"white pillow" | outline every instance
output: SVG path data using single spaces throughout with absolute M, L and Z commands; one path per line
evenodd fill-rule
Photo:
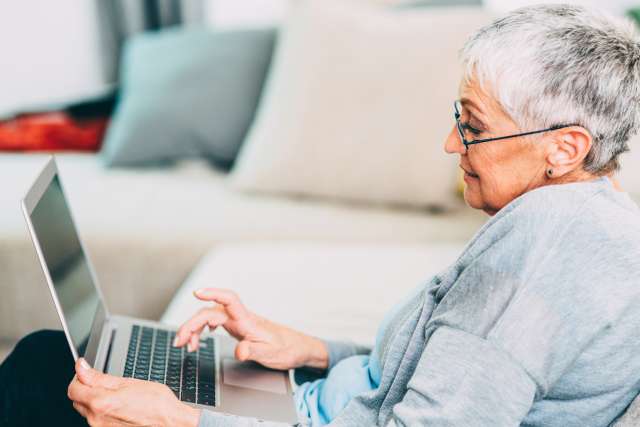
M 290 0 L 208 0 L 203 3 L 203 14 L 206 23 L 216 30 L 243 29 L 279 25 L 286 16 L 287 11 L 290 6 Z
M 446 206 L 454 204 L 458 156 L 444 154 L 443 144 L 453 125 L 453 102 L 457 97 L 461 69 L 456 56 L 470 32 L 489 21 L 487 16 L 480 8 L 452 7 L 396 9 L 354 0 L 311 0 L 296 2 L 284 27 L 257 116 L 244 144 L 231 177 L 234 187 L 245 190 L 311 195 L 362 201 L 420 206 Z

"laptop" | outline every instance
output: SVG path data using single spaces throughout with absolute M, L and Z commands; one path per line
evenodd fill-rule
M 157 322 L 112 314 L 108 309 L 89 258 L 76 229 L 59 177 L 55 159 L 51 156 L 22 201 L 22 208 L 34 246 L 74 359 L 83 357 L 96 369 L 115 376 L 128 377 L 166 384 L 180 400 L 198 408 L 230 414 L 254 417 L 263 420 L 296 423 L 297 418 L 293 397 L 293 388 L 290 372 L 271 370 L 252 362 L 239 362 L 234 357 L 235 339 L 224 335 L 208 334 L 201 337 L 200 348 L 191 354 L 184 348 L 171 347 L 177 329 Z

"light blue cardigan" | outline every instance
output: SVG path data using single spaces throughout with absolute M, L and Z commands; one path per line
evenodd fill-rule
M 323 397 L 332 407 L 331 426 L 546 426 L 607 426 L 628 406 L 640 389 L 640 210 L 625 193 L 616 192 L 607 177 L 595 181 L 543 187 L 523 195 L 506 206 L 479 231 L 453 265 L 429 281 L 418 294 L 398 309 L 380 333 L 373 354 L 380 376 L 368 390 L 359 390 L 336 411 L 332 384 L 332 373 L 357 353 L 358 348 L 333 343 L 330 347 L 332 369 L 322 389 L 333 393 Z M 248 418 L 203 412 L 199 426 L 282 427 L 281 423 L 261 422 Z M 351 382 L 340 392 L 348 395 Z

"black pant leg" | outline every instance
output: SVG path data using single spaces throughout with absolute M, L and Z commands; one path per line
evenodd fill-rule
M 74 375 L 74 361 L 62 331 L 38 331 L 23 338 L 8 357 L 0 366 L 0 427 L 15 427 L 63 426 L 68 427 L 87 426 L 86 421 L 76 412 L 67 396 L 67 388 Z

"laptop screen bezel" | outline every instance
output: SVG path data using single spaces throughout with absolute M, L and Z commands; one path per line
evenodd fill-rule
M 75 361 L 80 357 L 70 333 L 64 312 L 58 298 L 52 278 L 44 257 L 40 243 L 31 219 L 31 215 L 56 176 L 58 179 L 64 199 L 68 203 L 54 157 L 51 156 L 21 202 L 21 207 L 28 227 L 29 233 L 37 255 L 38 260 L 42 269 L 65 334 L 68 343 Z M 78 238 L 79 243 L 86 260 L 90 275 L 97 293 L 99 302 L 92 324 L 88 342 L 83 356 L 91 366 L 95 365 L 100 339 L 105 322 L 109 317 L 109 313 L 94 269 L 81 236 L 75 225 L 73 214 L 69 208 L 72 222 Z

